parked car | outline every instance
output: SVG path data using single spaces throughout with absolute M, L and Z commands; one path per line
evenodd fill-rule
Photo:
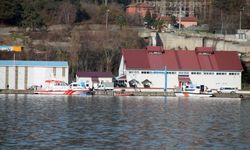
M 238 90 L 238 88 L 234 87 L 221 87 L 218 91 L 218 93 L 232 93 L 232 94 L 237 92 Z
M 121 80 L 121 81 L 116 80 L 115 82 L 114 80 L 114 86 L 117 87 L 126 87 L 126 85 L 125 81 Z
M 114 83 L 112 82 L 104 82 L 100 84 L 99 84 L 97 88 L 95 89 L 98 90 L 114 90 Z
M 37 85 L 33 85 L 29 87 L 28 90 L 36 90 L 42 87 Z

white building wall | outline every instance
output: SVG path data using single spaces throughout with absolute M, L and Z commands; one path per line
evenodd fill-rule
M 102 77 L 98 78 L 100 82 L 112 82 L 112 78 L 105 77 Z
M 6 87 L 5 88 L 6 82 L 5 76 L 6 72 L 6 67 L 0 67 L 0 89 L 5 89 Z
M 18 81 L 17 79 L 18 87 L 16 88 L 21 89 L 25 89 L 25 67 L 18 67 Z
M 53 79 L 60 80 L 61 80 L 67 83 L 68 83 L 68 68 L 65 69 L 65 75 L 63 78 L 62 73 L 62 68 L 60 67 L 56 67 L 56 76 L 54 76 L 53 71 L 53 67 L 33 67 L 30 75 L 33 76 L 33 84 L 38 85 L 43 85 L 46 79 L 47 80 Z M 38 77 L 40 78 L 37 78 Z
M 29 67 L 29 71 L 30 69 L 31 71 L 29 74 L 29 76 L 33 77 L 31 83 L 34 85 L 44 85 L 46 79 L 47 80 L 52 79 L 52 76 L 51 76 L 53 73 L 53 68 L 36 67 Z M 30 84 L 28 87 L 31 86 Z
M 13 67 L 9 66 L 9 89 L 15 89 L 15 67 L 11 66 Z
M 63 67 L 57 67 L 56 70 L 56 77 L 57 79 L 65 81 L 67 84 L 68 82 L 68 70 L 66 67 L 65 72 L 65 76 L 63 76 Z
M 124 63 L 124 58 L 122 55 L 121 61 L 119 66 L 119 70 L 118 75 L 120 76 L 125 74 L 126 70 Z
M 165 86 L 165 76 L 164 71 L 159 71 L 162 73 L 154 74 L 156 73 L 148 74 L 143 74 L 141 73 L 147 70 L 138 71 L 132 70 L 128 70 L 127 73 L 127 80 L 128 82 L 133 79 L 134 79 L 140 82 L 141 83 L 137 86 L 139 87 L 143 87 L 143 86 L 142 82 L 147 79 L 152 82 L 151 88 L 164 88 Z M 174 87 L 178 86 L 178 76 L 175 74 L 167 74 L 166 78 L 167 80 L 167 88 L 176 88 Z M 135 73 L 130 73 L 133 72 Z M 129 86 L 128 84 L 127 86 Z
M 27 88 L 28 88 L 33 85 L 39 85 L 39 86 L 44 84 L 45 80 L 53 79 L 62 80 L 67 83 L 68 83 L 68 67 L 66 67 L 65 71 L 65 75 L 63 78 L 62 73 L 62 69 L 61 67 L 57 67 L 56 70 L 56 77 L 53 77 L 53 67 L 27 67 L 28 71 L 27 72 Z M 26 89 L 25 84 L 25 66 L 18 66 L 18 81 L 17 79 L 18 85 L 18 89 L 22 90 Z M 17 68 L 13 66 L 9 66 L 9 89 L 15 89 L 16 87 L 16 75 L 15 70 Z M 6 67 L 0 67 L 0 89 L 6 89 L 5 84 L 6 86 L 6 82 L 7 82 L 5 78 L 6 74 Z
M 190 75 L 190 78 L 193 84 L 202 84 L 207 86 L 208 88 L 213 89 L 219 89 L 221 87 L 238 87 L 236 88 L 241 89 L 241 73 L 237 72 L 240 74 L 238 75 L 229 75 L 229 72 L 227 72 L 227 75 L 216 75 L 216 73 L 213 75 Z

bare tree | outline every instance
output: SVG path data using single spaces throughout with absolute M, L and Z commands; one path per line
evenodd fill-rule
M 68 0 L 66 1 L 64 1 L 60 6 L 58 12 L 59 19 L 59 23 L 67 24 L 71 24 L 75 22 L 77 9 L 76 10 L 76 6 L 69 2 L 71 1 Z

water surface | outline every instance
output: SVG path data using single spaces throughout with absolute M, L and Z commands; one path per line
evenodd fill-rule
M 96 96 L 90 97 L 72 96 L 50 96 L 28 95 L 0 95 L 0 149 L 56 149 L 60 150 L 65 149 L 163 149 L 250 149 L 250 101 L 248 100 L 215 98 L 199 99 L 152 97 L 120 97 Z

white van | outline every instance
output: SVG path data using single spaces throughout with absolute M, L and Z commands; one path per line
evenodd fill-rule
M 238 90 L 238 88 L 234 87 L 221 87 L 218 91 L 218 93 L 232 93 L 233 94 L 237 92 Z

